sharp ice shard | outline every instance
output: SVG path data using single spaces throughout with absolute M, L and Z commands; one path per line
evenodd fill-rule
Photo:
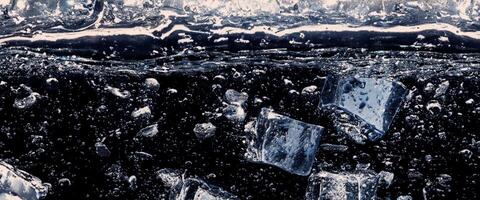
M 395 115 L 408 94 L 408 89 L 402 83 L 381 78 L 360 78 L 352 77 L 340 79 L 329 77 L 326 82 L 321 95 L 320 108 L 333 108 L 333 116 L 334 124 L 337 130 L 356 142 L 362 144 L 367 140 L 374 141 L 380 139 L 389 128 Z
M 184 178 L 180 171 L 176 170 L 166 169 L 162 169 L 157 172 L 157 176 L 163 181 L 165 185 L 170 187 L 170 193 L 168 198 L 171 200 L 235 200 L 239 198 L 232 194 L 231 194 L 216 186 L 211 185 L 199 179 L 193 178 Z
M 312 174 L 309 178 L 308 188 L 307 189 L 306 200 L 372 200 L 376 199 L 376 191 L 378 179 L 377 174 L 371 171 L 365 171 L 367 170 L 350 173 L 346 172 L 336 173 L 332 173 L 324 171 L 316 174 Z
M 43 198 L 47 193 L 49 188 L 47 184 L 43 184 L 40 179 L 31 175 L 24 171 L 19 170 L 8 164 L 2 161 L 0 163 L 0 199 L 12 199 L 33 200 L 37 200 Z
M 306 176 L 310 173 L 315 157 L 315 156 L 324 128 L 320 126 L 306 123 L 275 113 L 271 110 L 266 108 L 262 108 L 261 112 L 256 121 L 255 127 L 252 134 L 248 138 L 247 159 L 253 162 L 258 162 L 272 165 L 294 174 Z

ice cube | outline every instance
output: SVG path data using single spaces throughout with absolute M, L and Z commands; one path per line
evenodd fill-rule
M 320 199 L 339 200 L 372 200 L 376 199 L 376 192 L 378 177 L 375 172 L 367 170 L 361 170 L 352 173 L 346 172 L 334 173 L 323 171 L 316 174 L 312 174 L 309 178 L 309 181 L 306 196 L 306 200 L 316 200 Z
M 0 199 L 13 199 L 32 200 L 36 200 L 45 197 L 47 193 L 49 188 L 49 184 L 43 184 L 40 179 L 31 175 L 24 171 L 19 170 L 8 164 L 0 160 Z
M 96 142 L 95 145 L 95 150 L 97 155 L 101 157 L 109 157 L 111 154 L 110 150 L 108 148 L 104 143 L 100 142 Z
M 248 94 L 244 93 L 241 93 L 237 91 L 232 89 L 228 89 L 225 93 L 224 97 L 225 101 L 229 104 L 227 106 L 223 108 L 223 115 L 229 120 L 233 122 L 240 123 L 244 121 L 246 116 L 245 108 L 245 104 L 248 99 Z
M 154 137 L 159 132 L 158 128 L 158 124 L 152 124 L 154 125 L 150 125 L 141 129 L 137 134 L 138 136 L 149 137 Z
M 118 97 L 124 99 L 129 98 L 131 95 L 129 91 L 125 90 L 123 90 L 123 91 L 118 88 L 113 87 L 109 86 L 105 87 L 105 90 Z
M 207 123 L 196 124 L 193 130 L 195 134 L 197 137 L 198 138 L 203 140 L 204 139 L 212 137 L 215 134 L 216 128 L 212 123 L 209 122 Z
M 271 109 L 263 108 L 255 123 L 255 127 L 251 135 L 247 138 L 248 142 L 247 155 L 247 159 L 253 162 L 263 163 L 272 165 L 294 174 L 306 176 L 310 173 L 315 157 L 315 156 L 324 128 L 320 126 L 306 123 L 275 113 Z
M 239 198 L 232 194 L 231 194 L 216 186 L 207 183 L 199 179 L 193 178 L 184 178 L 179 170 L 165 169 L 157 171 L 157 175 L 170 189 L 169 199 L 172 200 L 235 200 Z
M 21 109 L 26 109 L 31 107 L 38 101 L 36 100 L 42 96 L 39 93 L 33 92 L 31 94 L 24 98 L 19 99 L 15 99 L 13 106 L 16 108 Z
M 144 106 L 146 107 L 139 108 L 135 110 L 131 113 L 131 117 L 134 118 L 145 117 L 149 117 L 151 114 L 151 108 L 150 110 L 149 106 Z
M 381 138 L 389 128 L 395 115 L 406 98 L 408 91 L 406 87 L 401 83 L 382 78 L 360 78 L 352 77 L 339 79 L 339 78 L 328 77 L 321 94 L 320 108 L 333 108 L 334 124 L 337 131 L 346 135 L 351 139 L 360 144 L 366 143 L 366 140 L 375 141 Z

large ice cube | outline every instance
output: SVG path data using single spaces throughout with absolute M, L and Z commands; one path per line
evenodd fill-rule
M 37 200 L 43 198 L 47 193 L 49 188 L 47 184 L 42 184 L 41 180 L 31 175 L 24 171 L 19 170 L 8 164 L 0 160 L 0 197 L 7 197 L 11 199 L 33 200 Z
M 162 169 L 157 172 L 157 177 L 159 177 L 165 184 L 171 188 L 169 196 L 169 200 L 236 200 L 239 198 L 232 194 L 231 194 L 216 186 L 211 185 L 199 179 L 193 178 L 184 178 L 180 171 L 176 170 L 166 169 Z
M 315 156 L 324 128 L 320 126 L 306 123 L 275 113 L 271 109 L 263 108 L 255 123 L 255 127 L 251 134 L 247 138 L 248 142 L 247 155 L 247 159 L 253 162 L 258 162 L 273 165 L 295 174 L 305 176 L 310 173 L 315 157 Z
M 339 78 L 328 77 L 321 94 L 320 108 L 334 108 L 334 125 L 338 131 L 345 134 L 358 143 L 363 144 L 366 140 L 375 141 L 382 137 L 389 128 L 396 113 L 408 94 L 406 87 L 401 83 L 382 78 L 362 78 L 352 77 L 339 79 Z
M 363 170 L 351 173 L 346 172 L 336 173 L 332 173 L 324 171 L 310 176 L 306 195 L 306 200 L 372 200 L 376 199 L 376 190 L 378 181 L 378 177 L 375 172 L 367 170 Z

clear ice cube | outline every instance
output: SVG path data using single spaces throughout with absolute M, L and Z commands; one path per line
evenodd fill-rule
M 179 170 L 166 169 L 162 169 L 157 172 L 157 176 L 163 181 L 165 185 L 170 187 L 170 191 L 169 198 L 171 200 L 236 200 L 239 198 L 232 194 L 231 194 L 216 186 L 207 183 L 199 179 L 193 178 L 184 178 Z
M 408 89 L 402 83 L 382 78 L 359 78 L 355 77 L 343 78 L 338 78 L 328 77 L 321 94 L 320 108 L 335 108 L 333 113 L 334 119 L 334 125 L 338 131 L 346 135 L 351 139 L 360 144 L 366 143 L 366 140 L 375 141 L 381 138 L 389 128 L 395 115 L 408 94 Z
M 376 192 L 378 180 L 378 176 L 375 172 L 367 170 L 357 171 L 358 172 L 348 173 L 349 172 L 334 173 L 323 171 L 316 174 L 312 174 L 309 178 L 309 181 L 306 196 L 306 200 L 372 200 L 376 199 Z
M 31 175 L 24 171 L 19 170 L 8 164 L 0 160 L 0 197 L 10 199 L 35 200 L 40 199 L 47 195 L 48 189 L 48 184 L 42 184 L 41 180 Z
M 310 124 L 275 113 L 270 109 L 262 108 L 261 112 L 256 121 L 254 129 L 247 139 L 248 145 L 246 157 L 249 161 L 269 164 L 275 166 L 294 174 L 306 176 L 310 173 L 315 157 L 315 156 L 324 128 L 318 125 Z

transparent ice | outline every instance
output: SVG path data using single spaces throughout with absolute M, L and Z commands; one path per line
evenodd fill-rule
M 32 200 L 36 200 L 45 197 L 47 193 L 49 188 L 48 184 L 43 184 L 40 179 L 31 175 L 24 171 L 19 170 L 8 164 L 0 160 L 0 199 L 13 199 Z
M 163 169 L 158 171 L 157 172 L 157 177 L 159 177 L 165 185 L 170 187 L 170 193 L 168 198 L 171 200 L 235 200 L 239 198 L 232 194 L 231 194 L 216 186 L 211 185 L 199 179 L 193 178 L 184 178 L 184 177 L 179 170 L 167 169 Z
M 272 165 L 294 174 L 306 176 L 310 173 L 315 157 L 315 156 L 324 128 L 317 125 L 310 124 L 275 113 L 270 109 L 262 108 L 261 112 L 256 121 L 252 135 L 249 135 L 248 140 L 247 159 L 253 162 L 258 162 Z
M 335 127 L 339 132 L 344 134 L 357 143 L 362 144 L 368 140 L 373 141 L 380 139 L 389 128 L 395 115 L 404 101 L 408 92 L 406 88 L 402 83 L 382 78 L 359 78 L 353 77 L 337 79 L 339 78 L 328 77 L 322 92 L 320 106 L 322 108 L 333 108 L 333 118 Z
M 351 173 L 348 172 L 334 173 L 323 171 L 316 174 L 312 174 L 309 178 L 308 188 L 307 189 L 306 200 L 372 200 L 376 199 L 376 193 L 378 178 L 379 178 L 375 172 L 367 170 L 362 170 Z

